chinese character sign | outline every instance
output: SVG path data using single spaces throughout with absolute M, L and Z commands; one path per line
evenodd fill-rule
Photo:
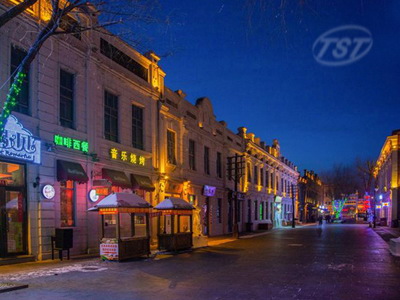
M 141 166 L 145 166 L 146 159 L 142 156 L 126 151 L 122 151 L 116 148 L 111 148 L 109 153 L 112 160 L 116 160 L 126 162 L 132 164 Z
M 69 138 L 71 137 L 66 137 L 59 135 L 54 135 L 54 144 L 58 146 L 62 146 L 67 148 L 72 149 L 86 153 L 90 152 L 89 151 L 89 143 L 86 141 L 82 141 L 77 139 Z

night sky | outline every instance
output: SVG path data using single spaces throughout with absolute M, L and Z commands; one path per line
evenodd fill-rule
M 399 47 L 400 1 L 363 1 L 359 0 L 323 1 L 291 0 L 283 10 L 279 8 L 280 1 L 203 0 L 199 1 L 161 1 L 161 12 L 172 20 L 169 26 L 159 25 L 147 32 L 152 39 L 148 46 L 163 57 L 160 64 L 167 73 L 166 85 L 173 90 L 181 89 L 187 93 L 187 99 L 193 103 L 199 97 L 206 96 L 211 99 L 217 119 L 226 121 L 229 128 L 235 132 L 239 126 L 245 126 L 268 144 L 275 138 L 280 139 L 282 154 L 302 169 L 313 169 L 318 172 L 329 168 L 336 163 L 352 163 L 356 157 L 376 159 L 385 139 L 395 129 L 400 128 Z M 323 66 L 313 58 L 312 45 L 320 35 L 333 28 L 347 24 L 361 25 L 372 33 L 373 45 L 369 53 L 358 61 L 346 66 L 336 67 Z

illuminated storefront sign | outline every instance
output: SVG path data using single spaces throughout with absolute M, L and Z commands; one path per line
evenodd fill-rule
M 91 189 L 88 194 L 89 199 L 91 202 L 95 202 L 98 201 L 99 197 L 99 195 L 97 193 L 96 189 Z
M 7 120 L 4 131 L 2 139 L 0 142 L 0 155 L 10 158 L 22 160 L 38 164 L 42 163 L 41 162 L 41 143 L 40 139 L 34 137 L 32 133 L 26 129 L 22 125 L 14 115 L 10 115 Z
M 122 151 L 118 149 L 114 148 L 110 148 L 110 157 L 112 160 L 116 160 L 125 162 L 130 163 L 136 165 L 145 166 L 145 161 L 146 161 L 145 157 L 126 151 Z
M 212 186 L 204 185 L 203 190 L 203 195 L 205 196 L 212 197 L 214 196 L 216 191 L 216 187 Z
M 86 153 L 90 152 L 89 151 L 89 144 L 87 141 L 83 141 L 69 137 L 65 137 L 60 135 L 54 135 L 54 144 L 58 146 L 62 146 L 67 148 L 72 149 Z
M 54 198 L 55 194 L 55 190 L 53 186 L 49 184 L 47 184 L 42 187 L 42 194 L 45 199 L 50 200 Z

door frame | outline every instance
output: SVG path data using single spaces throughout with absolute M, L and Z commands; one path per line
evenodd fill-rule
M 24 186 L 0 186 L 0 257 L 11 257 L 21 255 L 26 255 L 28 252 L 28 212 L 27 189 L 27 179 L 26 164 L 10 161 L 5 160 L 1 160 L 0 162 L 4 163 L 8 163 L 20 165 L 23 169 L 24 175 Z M 8 191 L 21 192 L 23 196 L 23 212 L 22 236 L 23 252 L 8 253 L 7 246 L 7 224 L 6 201 L 6 192 Z

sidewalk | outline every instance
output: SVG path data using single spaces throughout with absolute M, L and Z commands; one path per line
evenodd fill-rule
M 382 239 L 388 243 L 390 242 L 390 239 L 400 237 L 400 228 L 398 228 L 382 227 L 379 226 L 374 229 L 373 229 L 377 234 L 381 236 Z

